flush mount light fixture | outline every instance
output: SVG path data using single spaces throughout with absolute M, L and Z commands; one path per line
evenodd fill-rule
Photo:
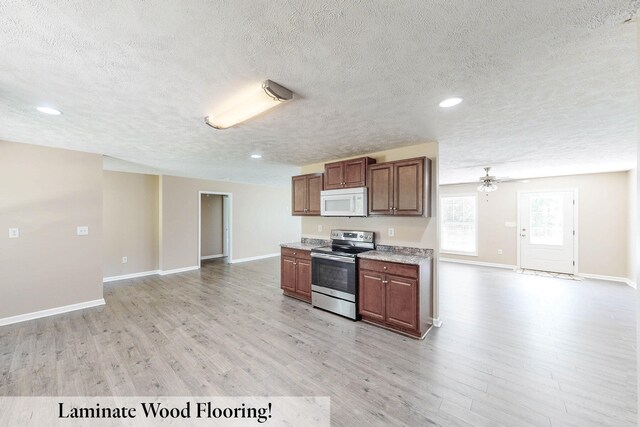
M 254 159 L 258 159 L 262 158 L 262 155 L 258 154 L 252 154 L 250 157 Z
M 459 104 L 464 100 L 461 98 L 455 97 L 453 98 L 445 99 L 439 103 L 439 107 L 445 108 L 449 108 Z
M 256 85 L 230 101 L 226 108 L 222 108 L 220 113 L 216 113 L 209 116 L 205 117 L 205 123 L 214 128 L 219 129 L 225 129 L 245 121 L 250 118 L 262 113 L 293 98 L 293 92 L 286 88 L 270 80 L 266 80 L 260 85 Z
M 62 112 L 53 108 L 47 107 L 41 107 L 43 106 L 35 108 L 40 112 L 45 114 L 54 115 L 60 115 L 63 113 Z

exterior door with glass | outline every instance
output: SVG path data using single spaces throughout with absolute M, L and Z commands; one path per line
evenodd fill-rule
M 555 191 L 533 192 L 525 192 L 519 193 L 518 203 L 519 231 L 518 238 L 520 242 L 519 247 L 519 268 L 526 269 L 571 274 L 575 274 L 575 246 L 576 232 L 575 215 L 577 190 L 557 190 Z

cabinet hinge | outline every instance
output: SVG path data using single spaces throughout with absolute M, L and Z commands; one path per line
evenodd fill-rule
M 575 266 L 575 261 L 573 261 L 573 266 Z
M 575 237 L 576 233 L 575 230 L 573 230 L 573 234 Z

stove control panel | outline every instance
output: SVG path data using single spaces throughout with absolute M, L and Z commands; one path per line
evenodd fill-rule
M 348 230 L 350 231 L 342 230 L 331 230 L 331 239 L 336 240 L 340 240 L 361 242 L 372 243 L 374 240 L 374 232 L 368 231 L 358 231 Z

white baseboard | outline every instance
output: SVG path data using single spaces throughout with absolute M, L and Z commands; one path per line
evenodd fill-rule
M 577 276 L 589 279 L 602 280 L 606 281 L 619 282 L 624 283 L 637 290 L 637 284 L 629 279 L 622 277 L 610 276 L 585 273 L 578 273 Z
M 0 319 L 0 326 L 3 326 L 26 321 L 50 316 L 69 312 L 94 307 L 104 305 L 105 302 L 103 298 L 95 300 L 49 309 L 24 314 Z
M 151 270 L 153 271 L 148 271 L 136 273 L 122 275 L 118 276 L 114 276 L 108 277 L 103 278 L 103 283 L 113 282 L 114 281 L 123 280 L 142 277 L 159 274 L 161 272 L 158 270 Z
M 218 255 L 213 255 L 203 256 L 199 259 L 204 260 L 219 258 L 226 256 L 223 254 L 216 254 Z
M 187 267 L 169 270 L 163 270 L 159 271 L 159 275 L 163 276 L 166 275 L 185 272 L 200 269 L 200 267 L 198 266 L 189 266 L 191 267 Z
M 252 257 L 231 260 L 230 263 L 239 263 L 257 260 L 280 256 L 280 252 L 275 253 Z
M 476 261 L 458 259 L 446 258 L 439 258 L 440 261 L 447 262 L 465 264 L 481 266 L 499 268 L 505 269 L 516 270 L 517 266 L 515 265 L 491 263 Z

